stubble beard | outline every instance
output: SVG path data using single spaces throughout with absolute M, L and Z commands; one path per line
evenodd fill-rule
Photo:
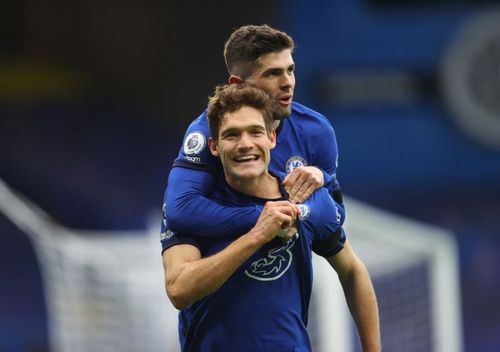
M 280 121 L 290 116 L 291 114 L 291 105 L 286 107 L 280 106 L 276 109 L 277 114 L 275 116 L 275 120 L 279 120 Z

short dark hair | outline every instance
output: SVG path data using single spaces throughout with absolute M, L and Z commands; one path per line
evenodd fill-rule
M 220 85 L 215 88 L 213 96 L 209 97 L 208 109 L 207 113 L 211 136 L 214 140 L 218 140 L 221 123 L 225 113 L 237 111 L 244 106 L 248 106 L 259 110 L 263 116 L 267 134 L 269 135 L 273 128 L 273 122 L 277 114 L 275 106 L 276 102 L 270 98 L 268 94 L 261 89 L 249 86 L 236 84 Z
M 230 36 L 226 42 L 224 48 L 224 57 L 229 75 L 237 75 L 245 79 L 252 73 L 256 66 L 258 58 L 266 54 L 278 52 L 287 49 L 295 49 L 295 44 L 293 40 L 288 34 L 284 32 L 266 25 L 246 25 L 235 30 Z

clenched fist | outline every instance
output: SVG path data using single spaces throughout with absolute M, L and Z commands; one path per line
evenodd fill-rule
M 299 213 L 298 207 L 294 204 L 288 201 L 268 201 L 265 205 L 256 224 L 252 230 L 252 232 L 258 239 L 263 244 L 268 242 L 278 235 L 281 230 L 291 227 L 294 223 Z

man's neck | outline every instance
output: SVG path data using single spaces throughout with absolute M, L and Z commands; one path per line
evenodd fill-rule
M 244 194 L 259 198 L 268 199 L 276 199 L 282 196 L 279 186 L 279 182 L 277 178 L 268 173 L 267 173 L 258 178 L 252 179 L 231 179 L 230 177 L 226 177 L 226 181 L 231 187 Z

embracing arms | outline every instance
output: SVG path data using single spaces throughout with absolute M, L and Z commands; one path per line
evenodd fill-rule
M 273 239 L 281 229 L 288 227 L 295 221 L 298 213 L 297 207 L 287 201 L 266 202 L 257 222 L 250 231 L 229 244 L 225 249 L 213 255 L 202 258 L 200 251 L 197 247 L 190 244 L 183 244 L 175 245 L 165 250 L 163 254 L 163 261 L 165 273 L 165 280 L 167 293 L 174 306 L 178 309 L 182 309 L 194 302 L 217 290 L 235 271 L 243 263 L 263 245 Z
M 168 228 L 175 231 L 188 234 L 195 234 L 199 236 L 224 236 L 244 233 L 254 226 L 262 208 L 258 206 L 248 207 L 234 207 L 224 206 L 208 198 L 209 194 L 214 189 L 215 177 L 211 172 L 184 167 L 173 167 L 170 173 L 168 181 L 168 187 L 164 198 L 165 210 L 163 215 L 168 224 Z
M 256 222 L 261 210 L 261 206 L 247 207 L 236 206 L 232 207 L 223 206 L 209 198 L 216 182 L 218 160 L 210 154 L 206 144 L 209 134 L 206 116 L 203 114 L 189 126 L 184 139 L 184 143 L 170 173 L 168 181 L 168 189 L 165 193 L 164 202 L 164 223 L 168 225 L 168 229 L 177 232 L 207 237 L 246 233 Z M 332 196 L 338 204 L 343 223 L 344 214 L 342 202 L 336 176 L 337 158 L 338 154 L 335 133 L 326 118 L 320 121 L 321 125 L 315 129 L 315 136 L 307 139 L 304 157 L 310 166 L 302 166 L 294 169 L 284 180 L 284 185 L 288 192 L 292 202 L 301 203 L 312 194 L 315 189 L 324 186 L 330 190 Z M 324 141 L 324 144 L 314 143 L 309 143 L 312 138 L 316 141 Z M 285 171 L 285 164 L 277 168 Z M 294 145 L 300 141 L 289 141 Z M 334 193 L 339 197 L 333 197 Z

